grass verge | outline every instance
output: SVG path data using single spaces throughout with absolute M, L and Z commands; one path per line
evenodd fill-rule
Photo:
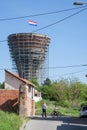
M 3 130 L 19 130 L 20 127 L 23 122 L 23 119 L 21 118 L 17 115 L 13 113 L 11 113 L 0 111 L 0 129 Z
M 57 105 L 58 107 L 58 111 L 63 115 L 67 116 L 71 116 L 78 117 L 79 116 L 79 112 L 78 108 L 66 107 L 64 107 Z M 47 115 L 50 115 L 53 111 L 54 110 L 55 102 L 51 101 L 53 102 L 49 101 L 45 101 L 47 105 Z M 41 115 L 42 113 L 42 102 L 44 101 L 40 101 L 36 103 L 35 106 L 35 110 L 36 110 L 35 114 L 37 115 Z

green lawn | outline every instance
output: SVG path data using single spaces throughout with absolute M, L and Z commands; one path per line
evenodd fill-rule
M 23 119 L 22 119 L 17 115 L 13 113 L 9 113 L 1 111 L 0 112 L 0 130 L 19 130 L 20 127 L 23 121 Z

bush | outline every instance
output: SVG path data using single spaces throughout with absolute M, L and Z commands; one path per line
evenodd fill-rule
M 87 106 L 87 101 L 82 101 L 84 102 L 80 102 L 80 107 L 83 106 Z
M 67 107 L 68 109 L 71 105 L 71 102 L 66 100 L 64 101 L 60 104 L 62 107 Z

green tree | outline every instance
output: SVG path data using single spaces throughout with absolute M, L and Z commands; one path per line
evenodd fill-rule
M 79 102 L 84 99 L 84 96 L 85 92 L 84 94 L 85 90 L 86 89 L 87 89 L 86 87 L 85 89 L 84 83 L 83 85 L 80 81 L 76 80 L 72 80 L 70 83 L 69 88 L 70 93 L 70 97 L 72 104 L 73 107 L 78 106 Z M 85 97 L 87 97 L 86 94 Z M 87 92 L 87 91 L 86 90 L 86 92 Z
M 54 96 L 56 101 L 60 102 L 61 103 L 65 100 L 67 100 L 68 96 L 68 87 L 66 86 L 68 86 L 66 81 L 62 80 L 61 80 L 57 83 L 58 82 L 53 83 L 52 87 L 53 85 L 53 90 L 55 93 L 54 92 L 55 95 Z
M 42 98 L 46 99 L 50 99 L 50 93 L 51 95 L 50 89 L 51 88 L 46 85 L 45 84 L 42 88 L 41 86 L 41 90 Z
M 59 105 L 68 107 L 72 106 L 70 107 L 76 107 L 80 105 L 82 103 L 83 103 L 87 102 L 87 84 L 84 84 L 80 82 L 80 81 L 75 78 L 73 79 L 60 79 L 62 80 L 52 82 L 51 80 L 47 79 L 45 80 L 43 85 L 40 88 L 42 96 L 43 99 L 47 99 L 52 101 L 56 101 Z M 34 82 L 33 82 L 33 83 L 37 84 Z
M 81 93 L 80 91 L 80 100 L 82 100 L 87 101 L 87 84 L 84 84 L 80 83 L 79 85 Z
M 0 83 L 0 89 L 4 89 L 4 82 L 2 83 Z
M 44 79 L 43 87 L 45 85 L 50 86 L 51 84 L 51 80 L 48 78 L 47 77 L 45 81 Z
M 35 77 L 29 81 L 33 82 L 32 83 L 36 85 L 36 88 L 39 92 L 41 89 L 41 88 L 38 82 L 37 77 Z

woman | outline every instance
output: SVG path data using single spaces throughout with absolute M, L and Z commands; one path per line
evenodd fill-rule
M 46 117 L 46 104 L 45 101 L 42 105 L 42 117 Z

